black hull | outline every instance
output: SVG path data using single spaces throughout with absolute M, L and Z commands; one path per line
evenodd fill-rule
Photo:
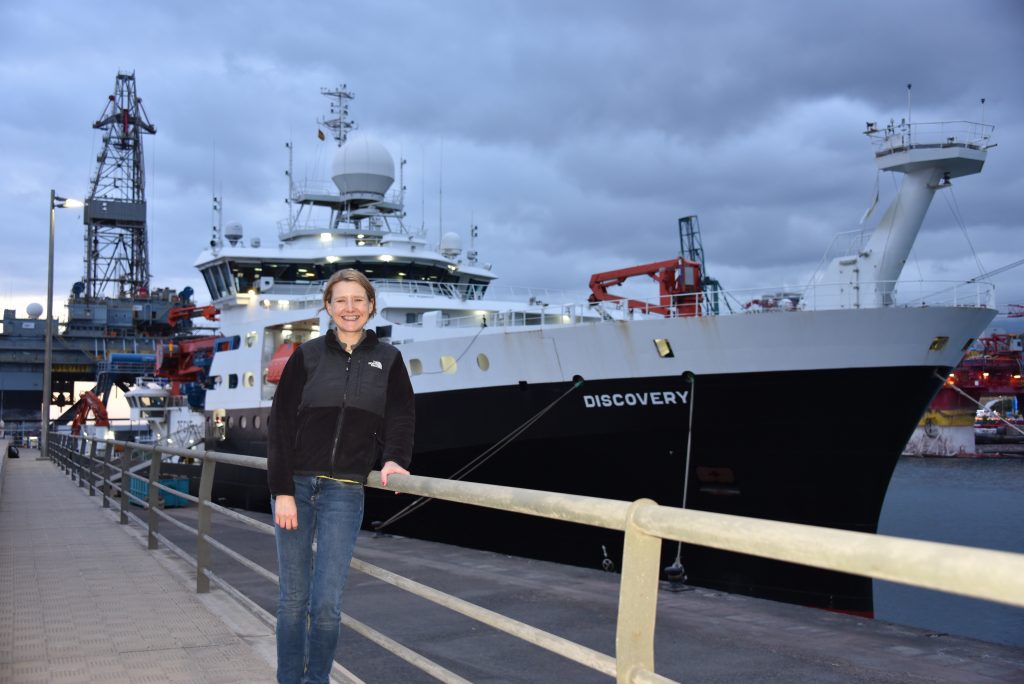
M 624 500 L 648 497 L 664 505 L 682 506 L 690 403 L 682 403 L 682 394 L 694 403 L 687 508 L 875 533 L 889 479 L 905 443 L 940 384 L 933 367 L 921 367 L 700 376 L 692 388 L 680 377 L 589 382 L 557 401 L 572 383 L 487 388 L 418 395 L 415 474 L 447 478 L 551 403 L 549 413 L 467 476 L 466 480 Z M 387 527 L 396 534 L 599 568 L 606 556 L 619 567 L 622 533 L 434 501 Z M 866 614 L 872 614 L 871 579 L 685 545 L 681 557 L 691 584 L 802 604 Z M 218 465 L 217 495 L 235 505 L 264 510 L 269 508 L 263 474 Z M 221 451 L 265 455 L 265 435 L 255 430 L 228 429 L 227 439 L 213 447 Z M 386 520 L 413 499 L 368 489 L 366 524 Z M 879 414 L 878 387 L 900 387 L 900 395 L 886 397 L 884 421 Z M 678 545 L 664 544 L 664 565 L 674 561 Z M 250 426 L 257 411 L 230 414 L 234 425 L 243 414 Z

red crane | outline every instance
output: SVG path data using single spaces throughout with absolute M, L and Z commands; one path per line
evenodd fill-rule
M 71 425 L 71 434 L 76 435 L 80 435 L 82 426 L 87 421 L 90 411 L 95 415 L 94 422 L 96 426 L 108 427 L 110 424 L 105 405 L 98 395 L 91 391 L 87 391 L 80 394 L 80 400 Z
M 590 283 L 591 295 L 588 301 L 625 301 L 630 310 L 637 310 L 669 316 L 698 316 L 701 312 L 702 294 L 700 264 L 680 257 L 675 259 L 645 264 L 591 275 Z M 608 293 L 608 287 L 620 285 L 628 278 L 641 275 L 647 275 L 659 283 L 659 304 L 654 304 Z

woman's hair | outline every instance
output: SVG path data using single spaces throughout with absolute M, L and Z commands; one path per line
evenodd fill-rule
M 340 282 L 354 282 L 361 286 L 364 290 L 371 304 L 369 316 L 371 319 L 376 313 L 376 299 L 375 290 L 369 279 L 362 273 L 355 269 L 347 268 L 334 273 L 325 284 L 323 292 L 323 306 L 326 311 L 330 302 L 334 285 Z

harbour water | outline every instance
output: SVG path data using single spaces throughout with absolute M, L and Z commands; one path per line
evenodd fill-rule
M 886 497 L 879 524 L 879 533 L 890 535 L 1024 553 L 1024 458 L 988 459 L 954 459 L 905 457 L 899 461 Z M 1013 646 L 1024 647 L 1024 609 L 879 581 L 874 582 L 876 619 Z

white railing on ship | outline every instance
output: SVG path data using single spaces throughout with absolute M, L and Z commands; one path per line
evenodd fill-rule
M 570 292 L 562 290 L 510 286 L 504 287 L 491 285 L 487 287 L 484 296 L 480 297 L 481 285 L 475 285 L 405 279 L 401 280 L 381 280 L 373 279 L 373 283 L 378 294 L 394 293 L 427 298 L 434 297 L 464 301 L 491 302 L 495 301 L 518 302 L 531 305 L 543 306 L 548 303 L 585 301 L 587 295 L 580 291 Z M 316 281 L 307 283 L 275 283 L 269 292 L 276 295 L 290 295 L 302 300 L 319 300 L 323 289 L 323 281 Z
M 959 120 L 942 122 L 898 123 L 893 122 L 885 126 L 871 125 L 865 132 L 872 140 L 878 156 L 912 147 L 967 147 L 975 149 L 983 149 L 989 144 L 994 130 L 994 125 Z
M 491 327 L 508 327 L 565 325 L 604 318 L 620 320 L 646 316 L 679 317 L 696 310 L 700 316 L 789 311 L 815 311 L 848 308 L 946 306 L 984 307 L 994 308 L 994 288 L 990 283 L 954 281 L 868 281 L 837 283 L 816 283 L 800 287 L 754 288 L 649 298 L 631 298 L 640 305 L 631 307 L 625 299 L 592 303 L 581 293 L 523 288 L 500 290 L 488 289 L 483 299 L 467 298 L 470 286 L 410 280 L 382 280 L 373 282 L 378 294 L 396 293 L 428 299 L 445 299 L 479 306 L 475 311 L 437 309 L 443 314 L 438 324 L 442 328 L 477 327 L 484 323 Z M 295 295 L 298 302 L 320 302 L 322 283 L 275 285 L 275 293 Z M 422 322 L 391 321 L 398 325 L 422 326 Z M 517 301 L 516 308 L 508 305 Z
M 417 476 L 392 476 L 389 487 L 380 487 L 377 473 L 370 473 L 368 487 L 621 531 L 624 539 L 614 657 L 576 643 L 354 558 L 352 568 L 617 679 L 618 684 L 674 681 L 654 672 L 654 634 L 657 614 L 662 541 L 677 541 L 931 589 L 1024 608 L 1024 554 L 662 506 L 646 498 L 633 502 Z M 148 529 L 148 547 L 155 550 L 160 543 L 196 567 L 196 592 L 209 592 L 211 580 L 271 625 L 274 617 L 210 569 L 214 547 L 267 580 L 277 583 L 277 575 L 212 537 L 212 513 L 222 514 L 270 536 L 274 527 L 211 501 L 216 464 L 225 463 L 265 470 L 267 459 L 209 451 L 177 449 L 50 433 L 47 455 L 93 496 L 99 491 L 104 509 L 110 507 L 112 491 L 119 491 L 121 524 L 132 519 Z M 467 680 L 345 614 L 341 622 L 441 681 L 463 682 Z M 203 463 L 197 497 L 160 484 L 160 470 L 163 454 L 198 459 Z M 192 527 L 160 510 L 160 491 L 198 505 L 197 527 Z M 195 559 L 159 532 L 160 520 L 197 535 Z M 135 475 L 130 469 L 132 453 L 150 455 L 148 479 Z M 146 484 L 147 499 L 137 497 L 123 483 L 135 480 Z M 145 521 L 127 510 L 130 500 L 148 511 Z M 109 475 L 116 471 L 122 475 L 116 483 Z
M 625 299 L 594 304 L 589 302 L 559 306 L 543 306 L 538 310 L 510 310 L 485 311 L 488 301 L 481 301 L 481 312 L 445 318 L 441 327 L 475 327 L 485 321 L 489 327 L 508 327 L 561 325 L 598 320 L 597 309 L 609 318 L 620 320 L 641 317 L 682 317 L 688 311 L 698 311 L 701 316 L 797 311 L 816 311 L 846 308 L 868 308 L 880 306 L 872 302 L 884 300 L 886 307 L 909 307 L 942 306 L 994 308 L 994 287 L 988 283 L 965 283 L 961 281 L 865 281 L 852 288 L 850 283 L 821 283 L 799 288 L 728 290 L 715 293 L 720 310 L 712 311 L 710 296 L 705 294 L 677 295 L 664 302 L 661 297 L 644 300 L 633 299 L 641 306 L 630 306 Z M 850 289 L 862 294 L 851 296 Z
M 851 307 L 842 291 L 856 289 L 864 293 L 860 306 L 869 307 L 868 292 L 888 291 L 887 306 L 993 306 L 993 285 L 984 282 L 899 280 L 895 281 L 861 281 L 857 283 L 816 283 L 800 287 L 756 288 L 717 291 L 721 314 L 757 310 L 817 310 Z M 482 299 L 465 300 L 481 304 L 479 311 L 489 316 L 502 316 L 511 325 L 561 324 L 575 322 L 595 308 L 585 294 L 551 290 L 532 290 L 527 288 L 497 289 L 490 287 Z M 463 286 L 451 284 L 404 281 L 374 281 L 378 292 L 420 293 L 432 296 L 464 297 Z M 634 309 L 636 314 L 655 314 L 664 307 L 692 308 L 692 301 L 698 300 L 696 309 L 710 316 L 709 294 L 674 295 L 669 302 L 660 297 L 642 299 L 633 297 L 643 305 Z M 446 319 L 445 326 L 479 325 L 481 313 L 473 313 L 461 317 L 453 316 Z M 600 302 L 600 307 L 623 314 L 628 308 L 625 300 Z M 518 300 L 522 308 L 492 308 Z M 774 299 L 779 301 L 777 306 L 764 305 Z

